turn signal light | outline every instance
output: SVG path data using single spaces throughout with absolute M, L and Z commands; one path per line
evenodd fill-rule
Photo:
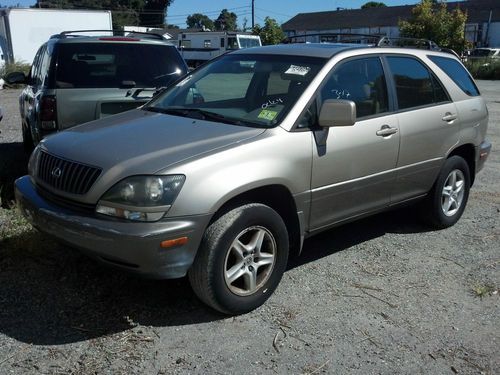
M 188 237 L 182 237 L 180 238 L 162 241 L 160 245 L 163 248 L 169 248 L 186 244 L 188 241 Z

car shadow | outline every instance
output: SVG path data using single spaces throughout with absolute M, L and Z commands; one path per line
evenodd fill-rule
M 53 241 L 37 231 L 29 230 L 18 236 L 7 237 L 0 241 L 0 332 L 19 341 L 39 345 L 58 345 L 87 340 L 125 331 L 138 324 L 148 327 L 180 326 L 224 319 L 224 315 L 218 313 L 201 303 L 193 293 L 186 278 L 175 280 L 145 280 L 96 263 L 72 249 Z M 319 259 L 388 233 L 406 233 L 421 232 L 426 230 L 413 216 L 410 209 L 389 212 L 333 229 L 306 240 L 301 256 L 290 261 L 289 270 Z
M 27 174 L 27 165 L 29 157 L 24 150 L 22 142 L 15 142 L 13 143 L 0 143 L 0 198 L 1 206 L 5 208 L 11 205 L 11 204 L 14 199 L 14 182 L 17 178 Z
M 32 230 L 21 235 L 9 237 L 0 241 L 0 333 L 22 342 L 38 345 L 59 345 L 101 337 L 128 330 L 136 325 L 157 327 L 186 325 L 217 320 L 225 317 L 202 304 L 193 293 L 186 278 L 175 280 L 153 280 L 143 279 L 97 263 L 67 246 L 57 243 L 38 232 Z
M 294 257 L 289 261 L 288 268 L 289 270 L 328 256 L 351 247 L 368 241 L 383 236 L 388 233 L 421 233 L 434 230 L 424 224 L 420 221 L 418 210 L 416 206 L 408 206 L 401 208 L 392 210 L 339 226 L 320 233 L 305 240 L 300 256 Z

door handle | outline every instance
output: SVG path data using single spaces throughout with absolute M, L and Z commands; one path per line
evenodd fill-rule
M 449 112 L 447 112 L 442 119 L 443 121 L 447 122 L 451 122 L 458 118 L 458 116 Z
M 391 127 L 388 125 L 383 125 L 380 130 L 377 131 L 376 134 L 378 136 L 386 137 L 391 135 L 397 133 L 398 129 L 393 127 Z

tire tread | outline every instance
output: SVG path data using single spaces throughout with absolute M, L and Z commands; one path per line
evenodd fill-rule
M 271 209 L 267 206 L 259 203 L 251 203 L 240 206 L 222 214 L 207 228 L 201 242 L 199 249 L 192 266 L 188 273 L 188 277 L 193 290 L 200 300 L 214 309 L 226 314 L 233 314 L 234 312 L 225 308 L 218 302 L 215 294 L 214 277 L 208 270 L 214 269 L 214 265 L 216 252 L 208 250 L 217 248 L 218 243 L 226 232 L 228 228 L 232 226 L 236 220 L 244 211 L 259 208 Z

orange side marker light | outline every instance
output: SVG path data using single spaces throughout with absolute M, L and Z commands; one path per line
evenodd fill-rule
M 188 241 L 188 237 L 181 237 L 176 239 L 166 240 L 161 242 L 160 245 L 163 248 L 169 248 L 177 246 L 185 245 Z

